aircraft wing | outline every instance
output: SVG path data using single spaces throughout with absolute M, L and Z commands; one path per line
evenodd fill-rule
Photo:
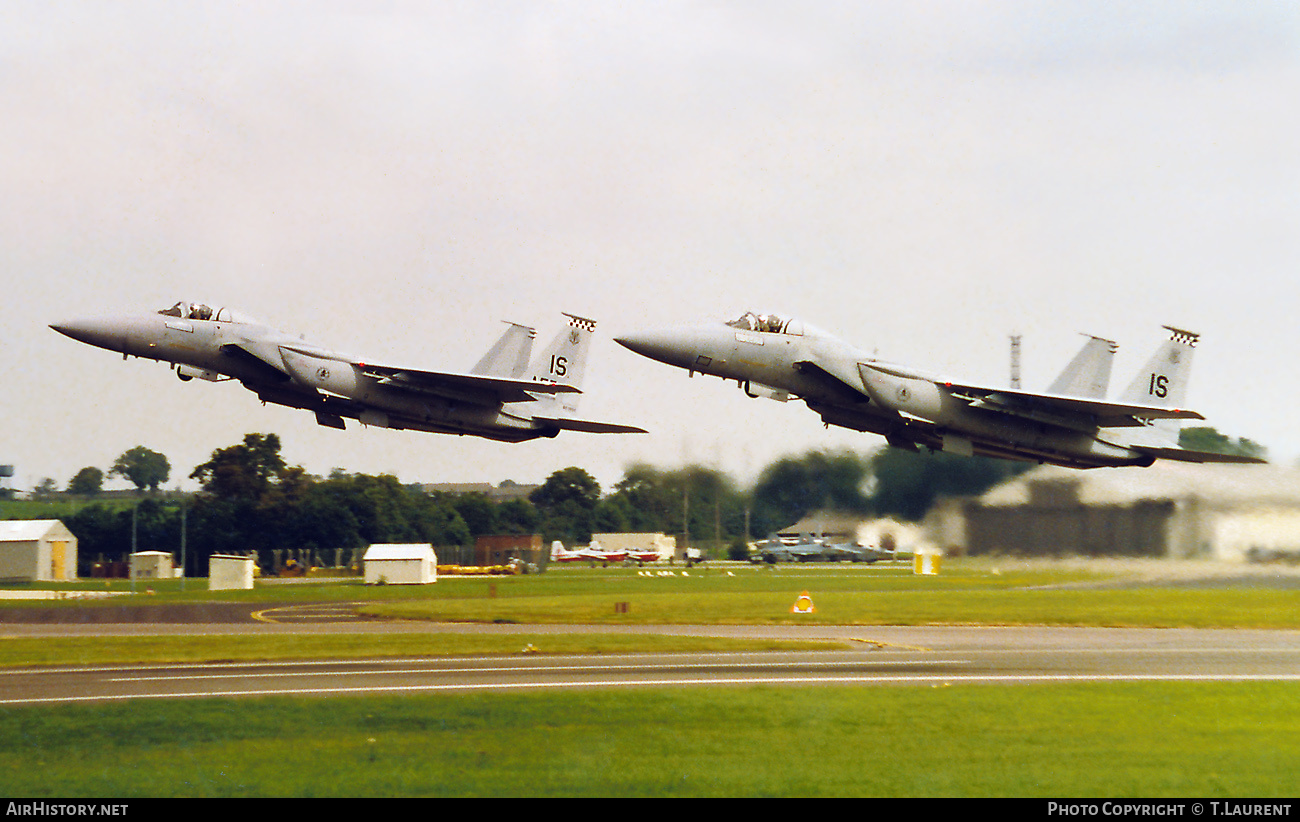
M 380 384 L 392 388 L 459 399 L 472 399 L 483 397 L 498 403 L 530 402 L 535 400 L 534 394 L 580 393 L 580 389 L 572 386 L 518 379 L 451 372 L 434 372 L 401 367 L 363 363 L 355 363 L 365 375 L 378 379 Z
M 859 368 L 869 368 L 898 378 L 930 381 L 941 389 L 970 402 L 972 406 L 1016 416 L 1058 423 L 1068 420 L 1091 427 L 1138 427 L 1148 424 L 1143 420 L 1162 419 L 1205 419 L 1199 412 L 1162 406 L 1112 402 L 1101 399 L 1031 392 L 1015 389 L 954 382 L 930 373 L 897 365 L 874 361 L 859 363 Z M 835 383 L 851 396 L 862 397 L 862 392 L 846 380 L 809 361 L 794 364 L 801 372 L 815 375 L 828 384 Z
M 940 381 L 936 383 L 940 388 L 953 394 L 971 400 L 972 406 L 1033 419 L 1042 419 L 1044 415 L 1071 418 L 1091 418 L 1088 423 L 1101 427 L 1139 427 L 1147 424 L 1144 420 L 1161 419 L 1200 420 L 1205 418 L 1198 412 L 1161 406 L 1113 402 L 1097 399 L 1038 393 L 1005 388 L 997 388 Z
M 588 433 L 649 433 L 644 429 L 633 426 L 562 417 L 535 417 L 534 421 L 551 425 L 563 430 L 570 430 Z
M 303 344 L 280 344 L 282 348 L 311 357 L 345 362 L 355 366 L 366 376 L 376 379 L 380 385 L 399 390 L 483 404 L 492 404 L 536 401 L 535 394 L 580 393 L 580 389 L 573 386 L 521 379 L 467 373 L 430 371 L 406 367 L 362 362 L 350 356 Z
M 1129 445 L 1132 449 L 1158 458 L 1197 463 L 1227 463 L 1250 464 L 1267 464 L 1266 460 L 1255 457 L 1191 450 L 1179 448 L 1145 446 L 1141 445 Z

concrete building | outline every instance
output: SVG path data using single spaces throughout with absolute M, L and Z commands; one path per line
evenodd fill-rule
M 931 540 L 950 553 L 1050 556 L 1128 556 L 1243 561 L 1281 554 L 1300 555 L 1300 471 L 1269 465 L 1207 465 L 1163 462 L 1149 468 L 1109 468 L 1080 471 L 1051 466 L 1039 467 L 995 488 L 976 500 L 946 500 L 926 518 Z
M 474 564 L 479 567 L 505 565 L 514 559 L 518 559 L 541 568 L 545 566 L 549 553 L 543 547 L 541 534 L 530 535 L 480 535 L 475 540 Z
M 437 582 L 437 560 L 431 544 L 372 544 L 363 557 L 365 584 L 427 584 Z
M 74 581 L 77 577 L 77 538 L 58 520 L 17 520 L 13 521 L 0 521 L 0 580 L 33 581 Z
M 530 494 L 542 486 L 534 484 L 520 484 L 507 480 L 495 486 L 489 483 L 433 483 L 421 484 L 420 489 L 428 494 L 441 493 L 454 495 L 473 494 L 482 494 L 490 500 L 497 503 L 515 500 L 527 500 Z

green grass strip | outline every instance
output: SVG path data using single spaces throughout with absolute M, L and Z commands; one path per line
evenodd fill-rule
M 1016 686 L 737 688 L 592 690 L 519 694 L 185 700 L 78 706 L 0 709 L 0 794 L 28 797 L 358 797 L 379 796 L 814 797 L 818 796 L 1293 797 L 1300 764 L 1300 686 L 1288 683 L 1111 683 Z
M 186 663 L 229 661 L 276 661 L 325 658 L 342 659 L 413 656 L 458 656 L 530 653 L 555 654 L 706 653 L 843 649 L 846 643 L 674 636 L 581 634 L 492 635 L 441 633 L 401 634 L 133 636 L 129 637 L 0 637 L 0 668 L 28 667 L 50 665 L 103 665 Z
M 750 591 L 690 593 L 617 592 L 594 594 L 410 600 L 368 604 L 362 611 L 378 616 L 440 621 L 543 623 L 645 624 L 770 624 L 887 625 L 958 624 L 1130 627 L 1220 627 L 1300 629 L 1300 590 L 1142 588 L 1089 590 L 991 590 L 852 591 L 808 589 L 815 611 L 799 615 L 790 612 L 801 591 L 795 586 L 779 592 Z M 615 608 L 620 601 L 628 603 L 625 613 Z

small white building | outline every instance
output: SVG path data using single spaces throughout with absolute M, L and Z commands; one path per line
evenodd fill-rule
M 209 590 L 229 590 L 250 589 L 254 588 L 254 559 L 250 556 L 221 555 L 213 554 L 209 560 Z
M 170 553 L 158 551 L 144 551 L 131 554 L 129 557 L 130 579 L 171 579 L 175 577 L 172 557 Z
M 363 556 L 364 578 L 365 584 L 427 584 L 437 582 L 437 559 L 431 544 L 372 544 Z
M 0 579 L 32 581 L 74 581 L 77 576 L 77 538 L 59 520 L 0 521 Z

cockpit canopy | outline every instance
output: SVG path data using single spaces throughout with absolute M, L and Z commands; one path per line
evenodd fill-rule
M 739 318 L 726 324 L 737 329 L 769 333 L 777 333 L 801 336 L 803 332 L 802 323 L 793 319 L 781 317 L 775 314 L 757 314 L 753 312 L 747 312 Z
M 185 319 L 237 323 L 256 323 L 253 318 L 228 308 L 214 309 L 204 304 L 180 301 L 169 308 L 157 312 L 162 315 Z

